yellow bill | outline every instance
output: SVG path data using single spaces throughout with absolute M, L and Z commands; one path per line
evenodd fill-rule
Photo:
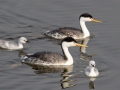
M 87 47 L 88 47 L 88 46 L 76 43 L 75 44 L 76 46 Z
M 90 19 L 94 22 L 101 22 L 103 21 L 96 20 L 92 18 Z

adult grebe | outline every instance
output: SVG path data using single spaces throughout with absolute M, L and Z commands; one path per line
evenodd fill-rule
M 77 40 L 75 40 L 71 37 L 68 37 L 64 38 L 61 42 L 61 46 L 63 53 L 63 55 L 57 53 L 51 52 L 45 52 L 47 51 L 42 52 L 38 52 L 32 55 L 26 55 L 21 57 L 22 62 L 28 64 L 44 65 L 72 65 L 73 63 L 73 58 L 69 52 L 68 47 L 77 46 L 82 46 L 87 47 L 84 45 L 79 44 L 75 41 Z
M 85 74 L 89 77 L 97 77 L 99 75 L 99 71 L 98 71 L 96 67 L 95 69 L 95 60 L 94 62 L 93 60 L 89 62 L 89 66 L 86 67 L 84 71 Z
M 56 39 L 62 39 L 66 37 L 71 37 L 77 40 L 80 40 L 85 38 L 91 35 L 90 34 L 90 33 L 87 28 L 85 24 L 85 22 L 91 22 L 89 21 L 96 22 L 101 22 L 101 21 L 93 19 L 92 17 L 93 16 L 87 13 L 83 13 L 85 14 L 81 14 L 79 17 L 79 21 L 81 29 L 82 30 L 75 28 L 69 27 L 65 27 L 53 30 L 50 30 L 45 33 L 45 35 Z
M 28 42 L 26 38 L 24 37 L 20 37 L 18 43 L 17 43 L 13 41 L 4 40 L 0 40 L 0 47 L 6 49 L 14 50 L 23 49 L 23 45 L 21 44 Z

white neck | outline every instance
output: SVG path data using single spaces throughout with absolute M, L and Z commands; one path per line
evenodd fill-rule
M 96 74 L 94 70 L 94 67 L 91 67 L 90 74 L 88 75 L 93 77 L 97 75 Z
M 65 55 L 67 58 L 65 65 L 72 65 L 73 63 L 73 59 L 70 53 L 69 52 L 68 47 L 66 47 L 62 45 L 63 51 Z
M 22 50 L 23 46 L 21 42 L 18 42 L 18 48 L 20 49 L 21 48 Z
M 85 24 L 85 22 L 80 19 L 80 25 L 84 35 L 83 38 L 85 38 L 91 35 L 90 34 L 90 33 L 87 28 Z

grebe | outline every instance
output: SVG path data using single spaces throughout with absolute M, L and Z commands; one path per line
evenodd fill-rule
M 87 66 L 84 71 L 84 73 L 87 75 L 85 76 L 92 77 L 97 77 L 99 75 L 99 71 L 98 71 L 96 67 L 95 69 L 95 60 L 94 62 L 93 60 L 89 62 L 89 66 Z
M 69 27 L 65 27 L 53 30 L 50 30 L 45 33 L 45 35 L 56 39 L 62 39 L 66 37 L 71 37 L 77 40 L 80 40 L 90 36 L 90 33 L 87 28 L 85 24 L 85 22 L 91 22 L 89 21 L 96 22 L 101 22 L 101 21 L 93 19 L 92 15 L 91 15 L 87 13 L 83 13 L 85 14 L 81 14 L 79 17 L 79 21 L 81 29 L 82 30 L 75 28 Z
M 4 40 L 0 40 L 0 47 L 4 49 L 15 50 L 23 49 L 23 44 L 27 42 L 28 42 L 26 38 L 24 37 L 20 37 L 18 41 L 18 43 L 17 43 L 13 41 Z
M 79 44 L 75 41 L 77 40 L 75 40 L 71 37 L 68 37 L 64 38 L 61 42 L 61 46 L 63 53 L 63 55 L 59 54 L 60 53 L 49 52 L 43 51 L 45 52 L 38 52 L 31 55 L 26 55 L 21 57 L 22 62 L 28 64 L 43 65 L 72 65 L 73 63 L 73 58 L 69 52 L 68 47 L 77 46 L 82 46 L 87 47 L 84 45 Z

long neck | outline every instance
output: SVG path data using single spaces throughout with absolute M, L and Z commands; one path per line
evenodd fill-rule
M 22 43 L 19 41 L 18 42 L 18 48 L 21 48 L 22 50 L 23 46 Z
M 64 57 L 64 59 L 65 59 L 67 64 L 70 65 L 74 64 L 73 63 L 73 59 L 70 53 L 69 52 L 68 47 L 66 47 L 62 45 L 62 49 Z
M 90 33 L 87 28 L 84 21 L 80 20 L 80 24 L 82 31 L 84 35 L 83 39 L 84 38 L 85 38 L 91 35 L 90 34 Z

